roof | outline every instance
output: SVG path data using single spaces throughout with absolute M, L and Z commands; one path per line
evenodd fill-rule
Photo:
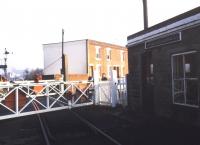
M 155 25 L 146 29 L 131 35 L 127 37 L 128 42 L 128 46 L 130 46 L 141 42 L 147 40 L 155 38 L 153 37 L 158 37 L 158 36 L 173 32 L 182 30 L 183 29 L 187 27 L 196 26 L 196 25 L 200 25 L 200 7 L 198 7 L 189 11 L 174 17 L 165 21 Z
M 125 49 L 127 47 L 119 45 L 115 44 L 113 44 L 105 42 L 98 41 L 90 39 L 87 39 L 90 44 L 98 45 L 108 47 L 106 46 L 110 47 L 119 48 Z
M 82 40 L 78 40 L 66 41 L 64 43 L 74 42 L 81 41 L 86 41 L 88 39 L 80 39 Z M 47 43 L 42 45 L 48 45 L 57 44 L 61 44 L 63 42 L 57 42 L 53 43 Z
M 81 41 L 90 41 L 88 42 L 93 43 L 97 45 L 103 45 L 107 46 L 118 47 L 125 48 L 125 46 L 117 45 L 118 44 L 113 44 L 105 42 L 95 40 L 89 39 L 82 39 L 80 40 L 66 41 L 64 43 L 76 42 Z M 60 44 L 63 42 L 59 42 L 55 43 L 51 43 L 43 44 L 44 45 L 51 45 L 56 44 Z

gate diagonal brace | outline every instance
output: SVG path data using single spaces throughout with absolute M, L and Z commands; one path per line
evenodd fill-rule
M 86 87 L 84 91 L 81 91 L 83 90 L 78 87 L 79 86 L 73 85 L 77 90 L 79 90 L 81 92 L 80 96 L 77 98 L 75 102 L 73 102 L 73 105 L 75 105 L 80 99 L 83 95 L 87 98 L 88 98 L 90 97 L 86 94 L 84 93 L 88 90 L 90 90 L 88 89 L 92 86 L 91 82 L 87 87 L 87 89 Z
M 56 97 L 56 100 L 48 107 L 52 108 L 57 101 L 62 97 L 64 98 L 63 95 L 68 91 L 71 86 L 72 88 L 72 85 L 69 85 L 62 93 L 62 95 L 61 93 L 57 99 Z

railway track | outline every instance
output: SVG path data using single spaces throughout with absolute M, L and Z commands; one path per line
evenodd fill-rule
M 40 114 L 37 114 L 38 119 L 40 124 L 41 131 L 46 145 L 52 145 L 50 139 L 51 139 L 51 135 L 47 126 L 46 121 L 45 123 L 44 118 L 43 120 Z M 35 102 L 31 103 L 33 104 L 33 106 L 36 111 L 40 109 L 39 108 L 38 106 Z
M 45 133 L 46 135 L 42 135 L 46 138 L 45 136 L 49 139 L 46 143 L 48 145 L 60 145 L 68 143 L 68 144 L 77 145 L 91 144 L 94 145 L 103 145 L 101 144 L 108 145 L 122 145 L 119 142 L 100 128 L 99 128 L 81 116 L 76 112 L 74 111 L 67 110 L 60 112 L 56 115 L 52 113 L 53 114 L 42 114 L 42 118 L 46 119 L 41 122 L 44 124 L 45 121 L 45 130 L 46 131 L 47 129 L 49 133 Z M 50 134 L 51 137 L 49 137 L 49 134 Z M 40 125 L 43 126 L 44 126 L 44 125 Z
M 42 134 L 38 120 L 37 116 L 33 115 L 31 116 L 30 116 L 19 118 L 1 121 L 0 126 L 0 145 L 45 145 L 45 142 L 42 136 Z
M 82 108 L 77 108 L 70 110 L 65 110 L 47 113 L 40 114 L 40 119 L 38 118 L 38 115 L 33 115 L 25 117 L 1 121 L 0 126 L 0 145 L 44 145 L 49 144 L 45 141 L 43 132 L 45 132 L 50 145 L 62 145 L 66 144 L 73 145 L 113 145 L 117 144 L 128 145 L 167 145 L 171 144 L 182 145 L 189 145 L 187 144 L 195 145 L 199 143 L 199 129 L 185 126 L 178 124 L 174 124 L 167 122 L 158 124 L 157 122 L 153 123 L 149 120 L 145 124 L 141 123 L 139 126 L 135 124 L 116 116 L 110 114 L 112 111 L 107 111 L 99 107 L 86 107 Z M 41 119 L 43 125 L 39 124 Z M 41 126 L 43 126 L 44 130 L 42 132 Z M 189 133 L 184 132 L 184 130 L 188 130 Z
M 85 144 L 100 145 L 104 144 L 105 145 L 121 145 L 121 143 L 115 139 L 110 135 L 104 131 L 105 129 L 106 128 L 102 129 L 98 127 L 83 117 L 76 111 L 68 110 L 63 110 L 65 111 L 61 111 L 62 116 L 57 116 L 60 112 L 51 113 L 45 114 L 37 114 L 38 121 L 39 121 L 42 134 L 43 137 L 46 145 L 58 145 L 67 143 L 70 144 L 77 145 L 81 144 L 81 145 Z M 39 108 L 35 102 L 33 102 L 33 106 L 35 110 L 39 110 Z M 54 116 L 53 118 L 51 117 Z
M 121 127 L 123 122 L 123 128 L 126 123 L 124 125 L 123 121 L 105 113 L 97 111 L 93 111 L 92 112 L 93 108 L 89 109 L 90 110 L 83 108 L 78 108 L 80 109 L 65 110 L 47 113 L 38 114 L 15 119 L 5 120 L 0 123 L 0 128 L 2 129 L 4 128 L 8 130 L 6 134 L 0 131 L 0 145 L 61 145 L 65 144 L 74 145 L 117 145 L 124 144 L 129 145 L 121 139 L 120 134 L 124 136 L 127 125 L 122 133 Z M 37 104 L 33 103 L 34 110 L 37 110 L 38 108 Z M 118 135 L 115 135 L 117 131 Z

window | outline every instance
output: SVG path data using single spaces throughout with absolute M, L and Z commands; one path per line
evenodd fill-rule
M 96 46 L 95 49 L 96 47 L 96 59 L 100 59 L 101 57 L 100 46 Z
M 106 58 L 109 62 L 111 59 L 111 50 L 112 49 L 108 48 L 106 50 Z
M 154 65 L 152 64 L 150 64 L 150 75 L 153 75 L 154 71 Z
M 173 89 L 172 87 L 173 97 L 173 101 L 175 104 L 179 104 L 193 106 L 198 106 L 199 99 L 198 84 L 198 79 L 197 74 L 198 76 L 197 68 L 198 70 L 197 63 L 198 63 L 197 56 L 198 58 L 197 53 L 193 52 L 191 52 L 179 54 L 172 55 L 172 83 Z
M 121 58 L 121 62 L 124 62 L 125 60 L 125 52 L 123 51 L 120 52 Z

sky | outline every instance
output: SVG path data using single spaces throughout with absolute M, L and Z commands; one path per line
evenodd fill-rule
M 115 44 L 125 46 L 127 43 L 127 36 L 135 33 L 143 29 L 143 13 L 142 0 L 0 0 L 0 63 L 3 63 L 3 55 L 5 47 L 11 53 L 8 57 L 8 65 L 9 69 L 14 68 L 18 69 L 35 68 L 43 68 L 43 48 L 42 44 L 61 42 L 62 38 L 62 27 L 65 31 L 65 36 L 64 40 L 68 41 L 84 39 L 91 39 Z M 194 8 L 200 6 L 200 0 L 147 0 L 148 6 L 148 10 L 149 26 L 152 26 L 163 21 Z

